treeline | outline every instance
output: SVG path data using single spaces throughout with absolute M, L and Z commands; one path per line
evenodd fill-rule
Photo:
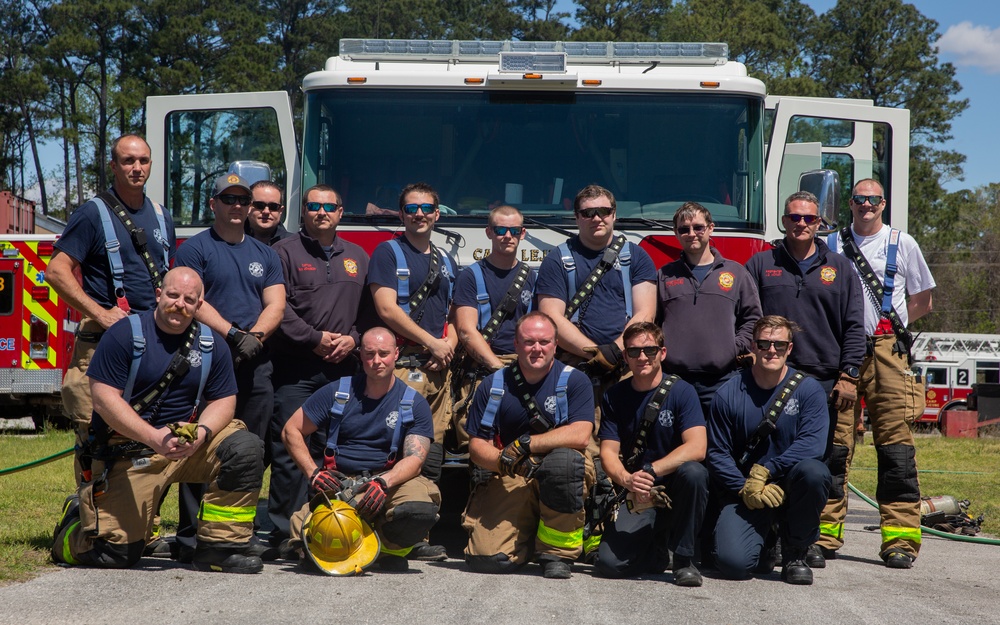
M 799 0 L 576 0 L 571 11 L 558 11 L 553 0 L 107 0 L 0 0 L 0 186 L 19 193 L 38 184 L 43 212 L 59 216 L 86 198 L 86 191 L 107 186 L 108 141 L 123 132 L 145 130 L 145 98 L 150 95 L 286 89 L 298 105 L 300 79 L 337 53 L 340 37 L 452 39 L 724 41 L 730 45 L 730 58 L 741 61 L 776 94 L 872 99 L 877 106 L 904 107 L 911 111 L 910 230 L 929 252 L 939 284 L 967 282 L 975 272 L 944 278 L 955 262 L 992 262 L 979 248 L 990 236 L 960 237 L 954 225 L 972 214 L 994 216 L 998 193 L 993 187 L 948 195 L 941 184 L 961 176 L 964 156 L 941 147 L 950 137 L 951 121 L 969 105 L 955 96 L 960 90 L 951 65 L 939 61 L 934 45 L 939 36 L 938 24 L 901 0 L 843 0 L 820 16 Z M 955 313 L 933 315 L 925 324 L 954 329 L 995 331 L 997 313 L 966 298 Z M 38 147 L 45 142 L 62 146 L 60 161 L 43 160 Z M 939 310 L 951 307 L 938 296 Z

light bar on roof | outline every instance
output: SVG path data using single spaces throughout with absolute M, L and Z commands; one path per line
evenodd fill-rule
M 496 59 L 503 53 L 542 53 L 565 54 L 568 63 L 578 62 L 620 64 L 647 64 L 651 62 L 693 65 L 721 65 L 728 61 L 728 43 L 633 42 L 486 41 L 464 40 L 400 40 L 378 39 L 340 39 L 340 57 L 354 60 L 390 60 L 407 61 L 436 60 L 457 62 Z

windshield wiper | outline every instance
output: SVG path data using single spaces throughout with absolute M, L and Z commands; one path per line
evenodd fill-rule
M 654 220 L 638 217 L 616 217 L 616 223 L 636 223 L 648 226 L 653 226 L 665 229 L 673 230 L 674 226 L 672 220 L 660 221 L 662 220 Z

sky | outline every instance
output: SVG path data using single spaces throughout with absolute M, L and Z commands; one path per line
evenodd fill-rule
M 964 154 L 967 158 L 964 168 L 965 180 L 948 181 L 944 186 L 949 191 L 978 187 L 993 182 L 1000 182 L 1000 162 L 997 158 L 997 145 L 1000 141 L 1000 118 L 996 111 L 996 103 L 1000 98 L 1000 3 L 994 0 L 911 0 L 912 4 L 925 16 L 938 22 L 940 38 L 937 43 L 940 61 L 952 63 L 956 69 L 955 78 L 963 88 L 956 98 L 969 100 L 969 107 L 952 122 L 952 140 L 942 147 Z M 824 13 L 836 4 L 835 0 L 805 0 L 819 14 Z

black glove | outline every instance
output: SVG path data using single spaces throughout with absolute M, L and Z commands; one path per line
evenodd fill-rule
M 498 472 L 503 476 L 512 477 L 519 474 L 519 466 L 530 454 L 530 436 L 525 434 L 509 444 L 502 450 L 498 462 Z
M 310 478 L 310 494 L 314 495 L 321 492 L 333 491 L 338 494 L 344 487 L 343 480 L 346 476 L 334 470 L 317 467 L 312 474 Z
M 351 503 L 361 518 L 369 522 L 373 522 L 374 518 L 380 513 L 387 499 L 387 485 L 383 478 L 379 477 L 375 477 L 358 487 L 354 498 Z
M 517 474 L 531 480 L 540 467 L 544 457 L 543 455 L 538 455 L 532 454 L 525 458 L 516 469 Z
M 591 347 L 584 348 L 584 351 L 593 357 L 585 364 L 589 371 L 598 372 L 602 370 L 605 372 L 612 372 L 617 370 L 622 364 L 622 352 L 616 343 L 609 343 Z
M 234 360 L 234 366 L 238 367 L 243 362 L 251 360 L 257 356 L 263 349 L 263 344 L 258 337 L 244 330 L 234 324 L 227 334 L 226 340 L 232 349 Z

